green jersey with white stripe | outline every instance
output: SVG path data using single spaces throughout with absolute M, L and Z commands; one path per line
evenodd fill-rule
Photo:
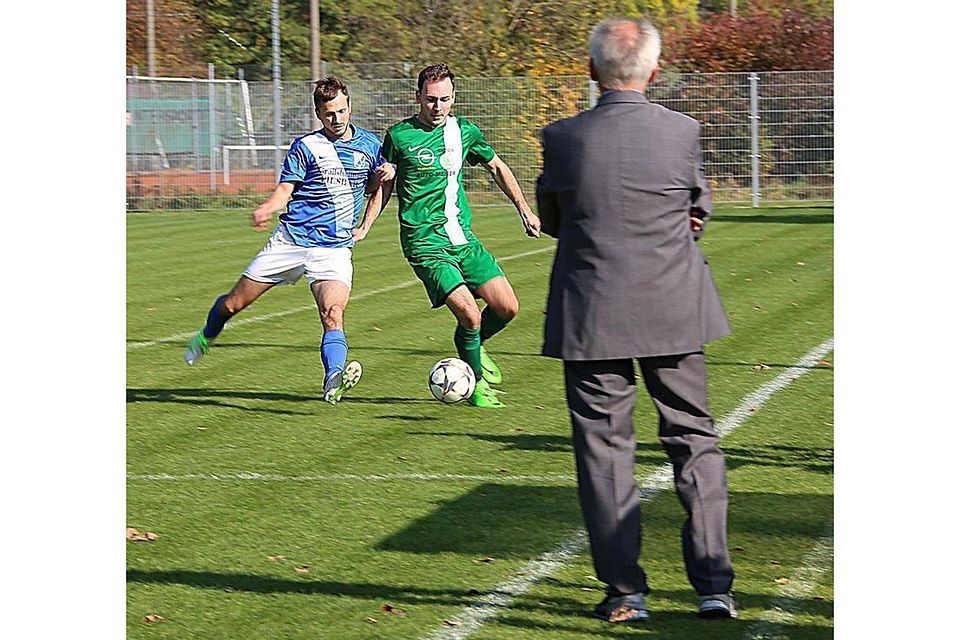
M 399 201 L 400 236 L 403 253 L 408 258 L 427 255 L 444 251 L 452 246 L 464 245 L 476 239 L 471 230 L 471 213 L 462 184 L 462 168 L 466 162 L 471 165 L 490 162 L 495 154 L 478 127 L 467 119 L 448 115 L 443 125 L 434 127 L 424 124 L 415 115 L 387 129 L 382 148 L 382 156 L 396 167 L 395 191 Z

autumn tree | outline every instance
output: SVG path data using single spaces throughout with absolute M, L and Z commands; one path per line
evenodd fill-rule
M 786 10 L 775 15 L 759 9 L 746 15 L 733 17 L 728 14 L 717 14 L 687 28 L 670 31 L 665 36 L 663 63 L 666 67 L 681 71 L 720 72 L 786 70 L 816 70 L 833 68 L 833 21 L 826 18 L 819 18 L 794 10 Z
M 158 75 L 190 75 L 203 77 L 207 75 L 206 63 L 201 52 L 205 36 L 202 22 L 197 14 L 192 0 L 156 0 L 154 14 L 155 52 L 154 56 Z M 148 71 L 147 32 L 146 4 L 144 0 L 126 0 L 126 65 L 128 74 L 135 65 L 139 74 L 146 75 Z

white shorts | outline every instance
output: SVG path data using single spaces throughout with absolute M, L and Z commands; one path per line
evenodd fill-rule
M 332 280 L 341 281 L 351 288 L 352 282 L 352 249 L 348 247 L 329 248 L 325 247 L 302 247 L 294 243 L 284 225 L 280 223 L 264 247 L 253 259 L 243 272 L 244 276 L 258 282 L 274 284 L 294 284 L 305 274 L 310 284 L 319 280 Z

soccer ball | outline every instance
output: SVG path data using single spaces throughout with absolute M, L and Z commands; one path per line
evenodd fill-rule
M 473 370 L 466 362 L 457 358 L 444 358 L 437 362 L 430 371 L 428 383 L 432 395 L 438 400 L 444 403 L 455 403 L 471 396 L 475 388 L 476 380 Z

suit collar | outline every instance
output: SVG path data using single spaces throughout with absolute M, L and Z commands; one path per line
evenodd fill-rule
M 596 106 L 600 106 L 608 104 L 619 103 L 629 103 L 642 104 L 650 102 L 643 93 L 632 90 L 611 90 L 603 93 L 598 100 Z

